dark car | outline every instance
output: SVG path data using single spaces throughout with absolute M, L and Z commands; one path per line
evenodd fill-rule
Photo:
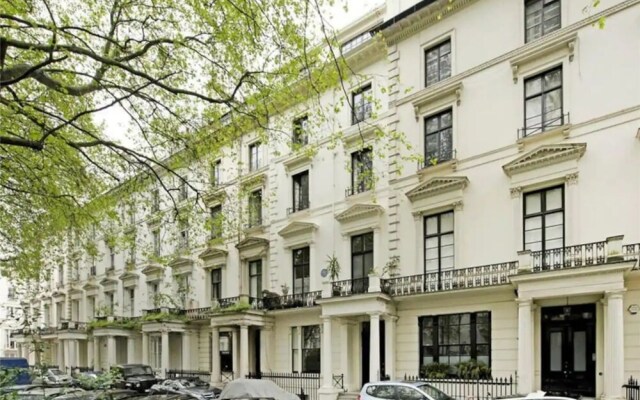
M 108 389 L 106 390 L 96 390 L 70 393 L 56 397 L 55 400 L 116 400 L 135 399 L 144 397 L 145 395 L 136 391 L 120 389 Z
M 116 388 L 137 390 L 139 392 L 143 392 L 145 391 L 155 384 L 159 382 L 150 366 L 142 364 L 124 364 L 122 365 L 115 366 L 111 368 L 117 373 L 118 377 L 113 386 Z
M 220 389 L 211 387 L 208 383 L 203 381 L 198 378 L 184 378 L 172 379 L 168 379 L 153 386 L 149 390 L 149 394 L 178 394 L 185 395 L 197 400 L 209 400 L 217 398 L 221 391 Z

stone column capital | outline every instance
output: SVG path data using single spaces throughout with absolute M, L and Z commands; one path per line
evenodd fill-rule
M 623 296 L 626 291 L 626 289 L 622 288 L 618 289 L 606 291 L 605 292 L 605 298 L 608 302 L 608 300 L 617 299 L 622 299 Z

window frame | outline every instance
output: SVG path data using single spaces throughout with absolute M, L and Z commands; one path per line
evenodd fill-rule
M 424 166 L 428 168 L 431 164 L 431 159 L 434 157 L 429 157 L 428 150 L 429 137 L 437 135 L 438 141 L 438 146 L 436 154 L 436 163 L 441 163 L 450 161 L 455 158 L 455 153 L 453 139 L 454 119 L 453 106 L 423 117 L 423 137 L 424 143 L 423 147 L 424 161 Z M 440 159 L 439 155 L 443 154 L 442 137 L 448 131 L 450 132 L 450 137 L 451 147 L 449 152 L 446 156 L 446 158 Z M 438 129 L 433 132 L 428 132 L 428 121 L 432 120 L 437 118 L 438 122 Z M 451 124 L 443 127 L 441 123 L 441 119 L 446 113 L 450 115 Z
M 371 231 L 351 236 L 350 245 L 351 267 L 352 293 L 366 293 L 368 290 L 368 280 L 367 280 L 369 272 L 374 265 L 375 261 L 374 259 L 375 255 L 375 233 L 372 231 Z M 362 257 L 363 276 L 355 277 L 354 270 L 355 261 L 356 257 Z M 354 251 L 354 241 L 359 238 L 362 242 L 361 251 Z M 366 250 L 365 244 L 366 238 L 369 234 L 371 237 L 371 250 Z M 366 260 L 370 253 L 371 265 L 367 270 Z
M 351 195 L 356 194 L 363 193 L 372 189 L 373 183 L 373 160 L 372 156 L 373 152 L 371 147 L 367 147 L 351 153 Z
M 479 311 L 455 313 L 430 315 L 423 315 L 418 317 L 419 355 L 419 369 L 421 370 L 425 365 L 423 361 L 425 357 L 427 347 L 433 347 L 433 363 L 442 363 L 440 360 L 441 352 L 440 347 L 445 346 L 449 347 L 454 346 L 464 346 L 459 339 L 457 344 L 453 343 L 443 344 L 440 343 L 440 318 L 456 316 L 459 318 L 468 313 L 470 317 L 469 324 L 469 332 L 470 360 L 478 360 L 478 346 L 487 346 L 488 361 L 486 366 L 491 367 L 492 361 L 492 312 L 489 310 L 479 310 Z M 482 343 L 478 344 L 477 330 L 478 330 L 478 314 L 487 314 L 488 339 L 487 343 Z M 431 330 L 433 330 L 432 335 L 432 345 L 427 345 L 423 343 L 424 335 L 424 327 L 422 322 L 432 318 Z M 457 363 L 452 364 L 446 361 L 446 364 L 454 368 Z M 450 355 L 441 355 L 447 357 Z
M 309 170 L 305 170 L 296 174 L 292 176 L 292 212 L 296 212 L 310 208 L 309 195 Z
M 178 235 L 179 233 L 178 248 L 181 249 L 188 249 L 189 247 L 189 223 L 185 221 L 181 221 L 180 223 L 179 221 L 179 230 Z
M 292 295 L 303 295 L 310 292 L 310 247 L 308 246 L 298 248 L 292 250 L 292 268 L 293 276 Z M 296 292 L 296 273 L 298 269 L 302 269 L 302 288 L 301 292 Z M 296 252 L 302 252 L 302 262 L 296 264 Z M 305 291 L 305 282 L 307 288 Z M 304 254 L 304 253 L 306 253 L 306 258 Z
M 523 94 L 524 98 L 523 105 L 523 116 L 524 120 L 523 131 L 523 137 L 527 137 L 546 132 L 551 128 L 556 128 L 564 125 L 565 121 L 564 110 L 565 112 L 564 101 L 564 72 L 563 65 L 562 64 L 546 69 L 533 75 L 526 77 L 523 81 Z M 560 91 L 560 124 L 551 125 L 545 118 L 546 113 L 544 112 L 545 106 L 545 95 L 559 89 Z M 540 115 L 541 121 L 537 128 L 534 127 L 530 128 L 527 124 L 527 102 L 538 97 L 542 98 L 541 99 Z M 543 87 L 545 80 L 545 76 L 553 73 L 557 71 L 560 71 L 560 86 L 549 89 Z M 527 83 L 540 78 L 541 82 L 541 88 L 540 92 L 534 95 L 527 95 Z M 529 129 L 533 132 L 528 133 Z
M 262 280 L 263 276 L 262 259 L 256 259 L 248 262 L 249 289 L 249 296 L 255 298 L 262 298 Z M 253 282 L 254 278 L 256 281 L 256 288 L 258 291 L 258 293 L 252 293 Z M 253 265 L 257 267 L 257 271 L 255 274 L 252 270 Z
M 210 182 L 212 187 L 216 187 L 220 185 L 221 183 L 221 161 L 222 160 L 218 159 L 211 164 L 211 171 Z
M 210 270 L 210 291 L 211 289 L 210 298 L 212 300 L 219 300 L 223 298 L 222 293 L 222 268 L 215 268 Z M 218 296 L 216 298 L 215 294 L 217 292 Z
M 363 122 L 370 118 L 371 119 L 373 102 L 368 96 L 370 97 L 373 92 L 371 83 L 368 83 L 361 86 L 355 90 L 351 94 L 351 120 L 353 125 Z M 358 104 L 362 110 L 362 115 L 360 116 L 358 112 L 359 107 L 355 104 L 358 98 Z M 368 113 L 367 110 L 367 105 L 368 107 Z M 361 101 L 359 100 L 361 97 Z
M 424 49 L 424 88 L 429 87 L 434 85 L 449 78 L 453 75 L 453 59 L 453 46 L 452 42 L 451 37 L 447 37 L 428 47 Z M 427 55 L 431 52 L 436 50 L 439 52 L 437 57 L 438 61 L 438 80 L 429 83 L 428 76 L 428 59 Z M 444 55 L 449 55 L 449 75 L 444 77 L 441 76 L 441 71 L 440 64 L 443 57 L 441 50 L 442 47 L 447 44 L 449 45 L 449 52 Z
M 217 220 L 221 220 L 222 212 L 222 205 L 218 204 L 209 208 L 209 215 L 211 223 L 210 236 L 211 239 L 217 239 L 222 237 L 223 233 L 222 224 L 216 226 L 217 222 L 223 222 Z
M 187 184 L 185 179 L 183 178 L 178 178 L 180 179 L 179 186 L 179 201 L 183 201 L 187 200 L 189 196 L 189 192 Z
M 524 21 L 524 40 L 525 44 L 536 40 L 544 37 L 549 34 L 561 29 L 562 29 L 562 0 L 524 0 L 524 11 L 523 15 Z M 528 31 L 531 27 L 527 26 L 527 10 L 530 5 L 538 2 L 542 2 L 541 17 L 541 36 L 534 38 L 528 38 Z M 544 31 L 544 8 L 548 6 L 553 3 L 559 3 L 559 12 L 558 17 L 559 23 L 557 28 L 547 32 Z M 545 4 L 545 1 L 548 1 L 548 4 Z
M 160 228 L 155 228 L 157 229 L 152 230 L 153 251 L 153 255 L 157 257 L 161 257 L 161 249 L 162 251 L 160 232 Z
M 152 195 L 151 203 L 152 201 L 151 208 L 151 213 L 155 213 L 160 211 L 160 194 L 159 189 L 155 188 L 152 190 L 151 197 Z
M 424 255 L 423 260 L 423 273 L 425 274 L 437 272 L 438 276 L 441 276 L 442 272 L 442 237 L 446 235 L 452 235 L 453 239 L 453 267 L 450 269 L 455 269 L 455 212 L 452 210 L 447 210 L 439 213 L 426 215 L 423 216 L 423 252 Z M 438 241 L 438 271 L 427 271 L 427 250 L 426 243 L 427 239 L 436 237 Z M 451 214 L 453 219 L 452 226 L 452 230 L 444 232 L 442 230 L 442 216 L 447 214 Z M 428 234 L 427 229 L 427 219 L 437 217 L 437 233 L 433 234 Z
M 308 129 L 309 119 L 308 115 L 304 115 L 297 118 L 293 120 L 292 139 L 292 143 L 299 146 L 304 146 L 308 144 L 309 140 L 309 131 Z
M 262 167 L 261 163 L 262 149 L 262 144 L 260 141 L 256 141 L 256 142 L 249 144 L 248 148 L 249 154 L 249 172 L 253 172 L 258 170 Z
M 249 227 L 253 227 L 262 225 L 262 189 L 256 189 L 249 194 L 248 205 L 248 223 Z
M 541 249 L 540 251 L 543 255 L 548 249 L 546 247 L 546 215 L 556 213 L 560 211 L 562 212 L 562 245 L 561 249 L 566 247 L 566 209 L 565 186 L 562 184 L 529 191 L 523 194 L 523 198 L 522 205 L 523 209 L 522 216 L 522 245 L 524 250 L 526 247 L 526 220 L 539 217 L 542 217 L 541 226 Z M 561 189 L 561 208 L 557 209 L 549 210 L 546 209 L 546 193 L 556 189 Z M 536 194 L 541 194 L 540 212 L 528 215 L 526 211 L 527 203 L 527 197 L 531 196 Z
M 302 373 L 320 373 L 321 367 L 321 332 L 320 325 L 307 325 L 301 327 L 301 369 Z M 314 334 L 314 338 L 318 345 L 318 347 L 305 347 L 305 339 L 307 335 L 306 333 L 308 330 L 312 330 L 311 334 Z M 317 368 L 310 368 L 306 361 L 308 360 L 306 355 L 310 352 L 314 352 L 312 354 L 317 354 L 318 362 Z

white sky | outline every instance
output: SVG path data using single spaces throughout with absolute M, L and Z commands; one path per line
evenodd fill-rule
M 335 0 L 334 6 L 325 11 L 324 15 L 333 29 L 338 30 L 359 18 L 379 5 L 383 4 L 386 0 Z M 133 143 L 127 140 L 126 133 L 128 122 L 128 118 L 125 113 L 119 107 L 115 106 L 99 113 L 95 117 L 98 123 L 104 123 L 107 134 L 110 138 L 117 140 L 130 147 Z

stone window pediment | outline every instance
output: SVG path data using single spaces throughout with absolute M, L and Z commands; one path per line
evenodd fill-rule
M 577 40 L 577 32 L 567 32 L 557 31 L 536 40 L 530 42 L 516 55 L 509 60 L 511 66 L 513 77 L 513 82 L 517 83 L 519 77 L 536 68 L 542 62 L 547 62 L 542 58 L 558 53 L 558 59 L 568 56 L 569 61 L 573 61 L 575 48 Z
M 267 172 L 266 167 L 262 169 L 245 176 L 241 178 L 240 187 L 241 185 L 242 190 L 251 191 L 260 188 L 264 186 L 267 180 Z
M 304 244 L 309 244 L 313 242 L 313 236 L 318 227 L 315 223 L 295 221 L 290 223 L 280 230 L 278 233 L 283 239 L 285 247 L 288 248 Z
M 295 171 L 301 170 L 312 166 L 312 156 L 305 151 L 301 151 L 293 154 L 282 162 L 283 165 L 288 175 Z
M 367 147 L 376 138 L 376 132 L 382 132 L 382 128 L 376 124 L 369 124 L 362 126 L 357 124 L 345 130 L 343 138 L 343 144 L 346 151 L 351 152 L 360 148 Z
M 543 145 L 519 157 L 503 166 L 504 172 L 510 177 L 526 172 L 537 169 L 551 166 L 568 161 L 577 161 L 583 156 L 586 149 L 586 143 L 571 143 L 565 144 Z
M 78 300 L 82 299 L 83 293 L 84 292 L 80 289 L 74 288 L 69 291 L 70 298 L 73 300 Z
M 205 264 L 205 269 L 209 269 L 213 268 L 224 267 L 226 263 L 228 252 L 225 250 L 213 247 L 209 247 L 199 254 L 198 257 L 202 259 Z
M 117 289 L 118 282 L 116 279 L 110 278 L 105 278 L 100 281 L 100 285 L 103 287 L 103 291 L 106 292 L 115 292 Z
M 203 195 L 203 200 L 207 206 L 211 206 L 223 203 L 227 198 L 227 194 L 224 187 L 215 187 L 208 191 Z
M 240 255 L 240 258 L 244 260 L 252 258 L 257 258 L 266 255 L 269 247 L 269 241 L 266 239 L 258 237 L 247 237 L 236 245 L 236 247 L 239 251 Z
M 463 87 L 462 81 L 455 78 L 453 80 L 447 79 L 423 89 L 407 99 L 413 107 L 416 121 L 420 121 L 420 117 L 431 112 L 435 109 L 440 107 L 446 103 L 451 103 L 455 102 L 457 106 L 461 104 L 461 98 Z
M 182 275 L 191 274 L 193 270 L 194 261 L 192 259 L 185 257 L 177 257 L 170 262 L 169 265 L 172 269 L 174 275 Z
M 127 288 L 134 287 L 136 286 L 139 279 L 139 275 L 137 273 L 131 272 L 124 272 L 126 273 L 120 275 L 119 278 L 122 282 L 123 283 L 123 287 Z
M 384 213 L 384 210 L 382 206 L 373 204 L 355 204 L 350 207 L 344 211 L 336 215 L 335 218 L 338 221 L 342 223 L 357 220 L 367 219 L 369 218 L 376 217 Z
M 154 282 L 161 281 L 164 276 L 164 269 L 162 266 L 155 264 L 149 264 L 141 271 L 146 277 L 146 282 Z
M 406 195 L 412 202 L 450 192 L 462 190 L 468 185 L 469 181 L 467 177 L 463 176 L 459 177 L 434 177 L 410 190 Z

